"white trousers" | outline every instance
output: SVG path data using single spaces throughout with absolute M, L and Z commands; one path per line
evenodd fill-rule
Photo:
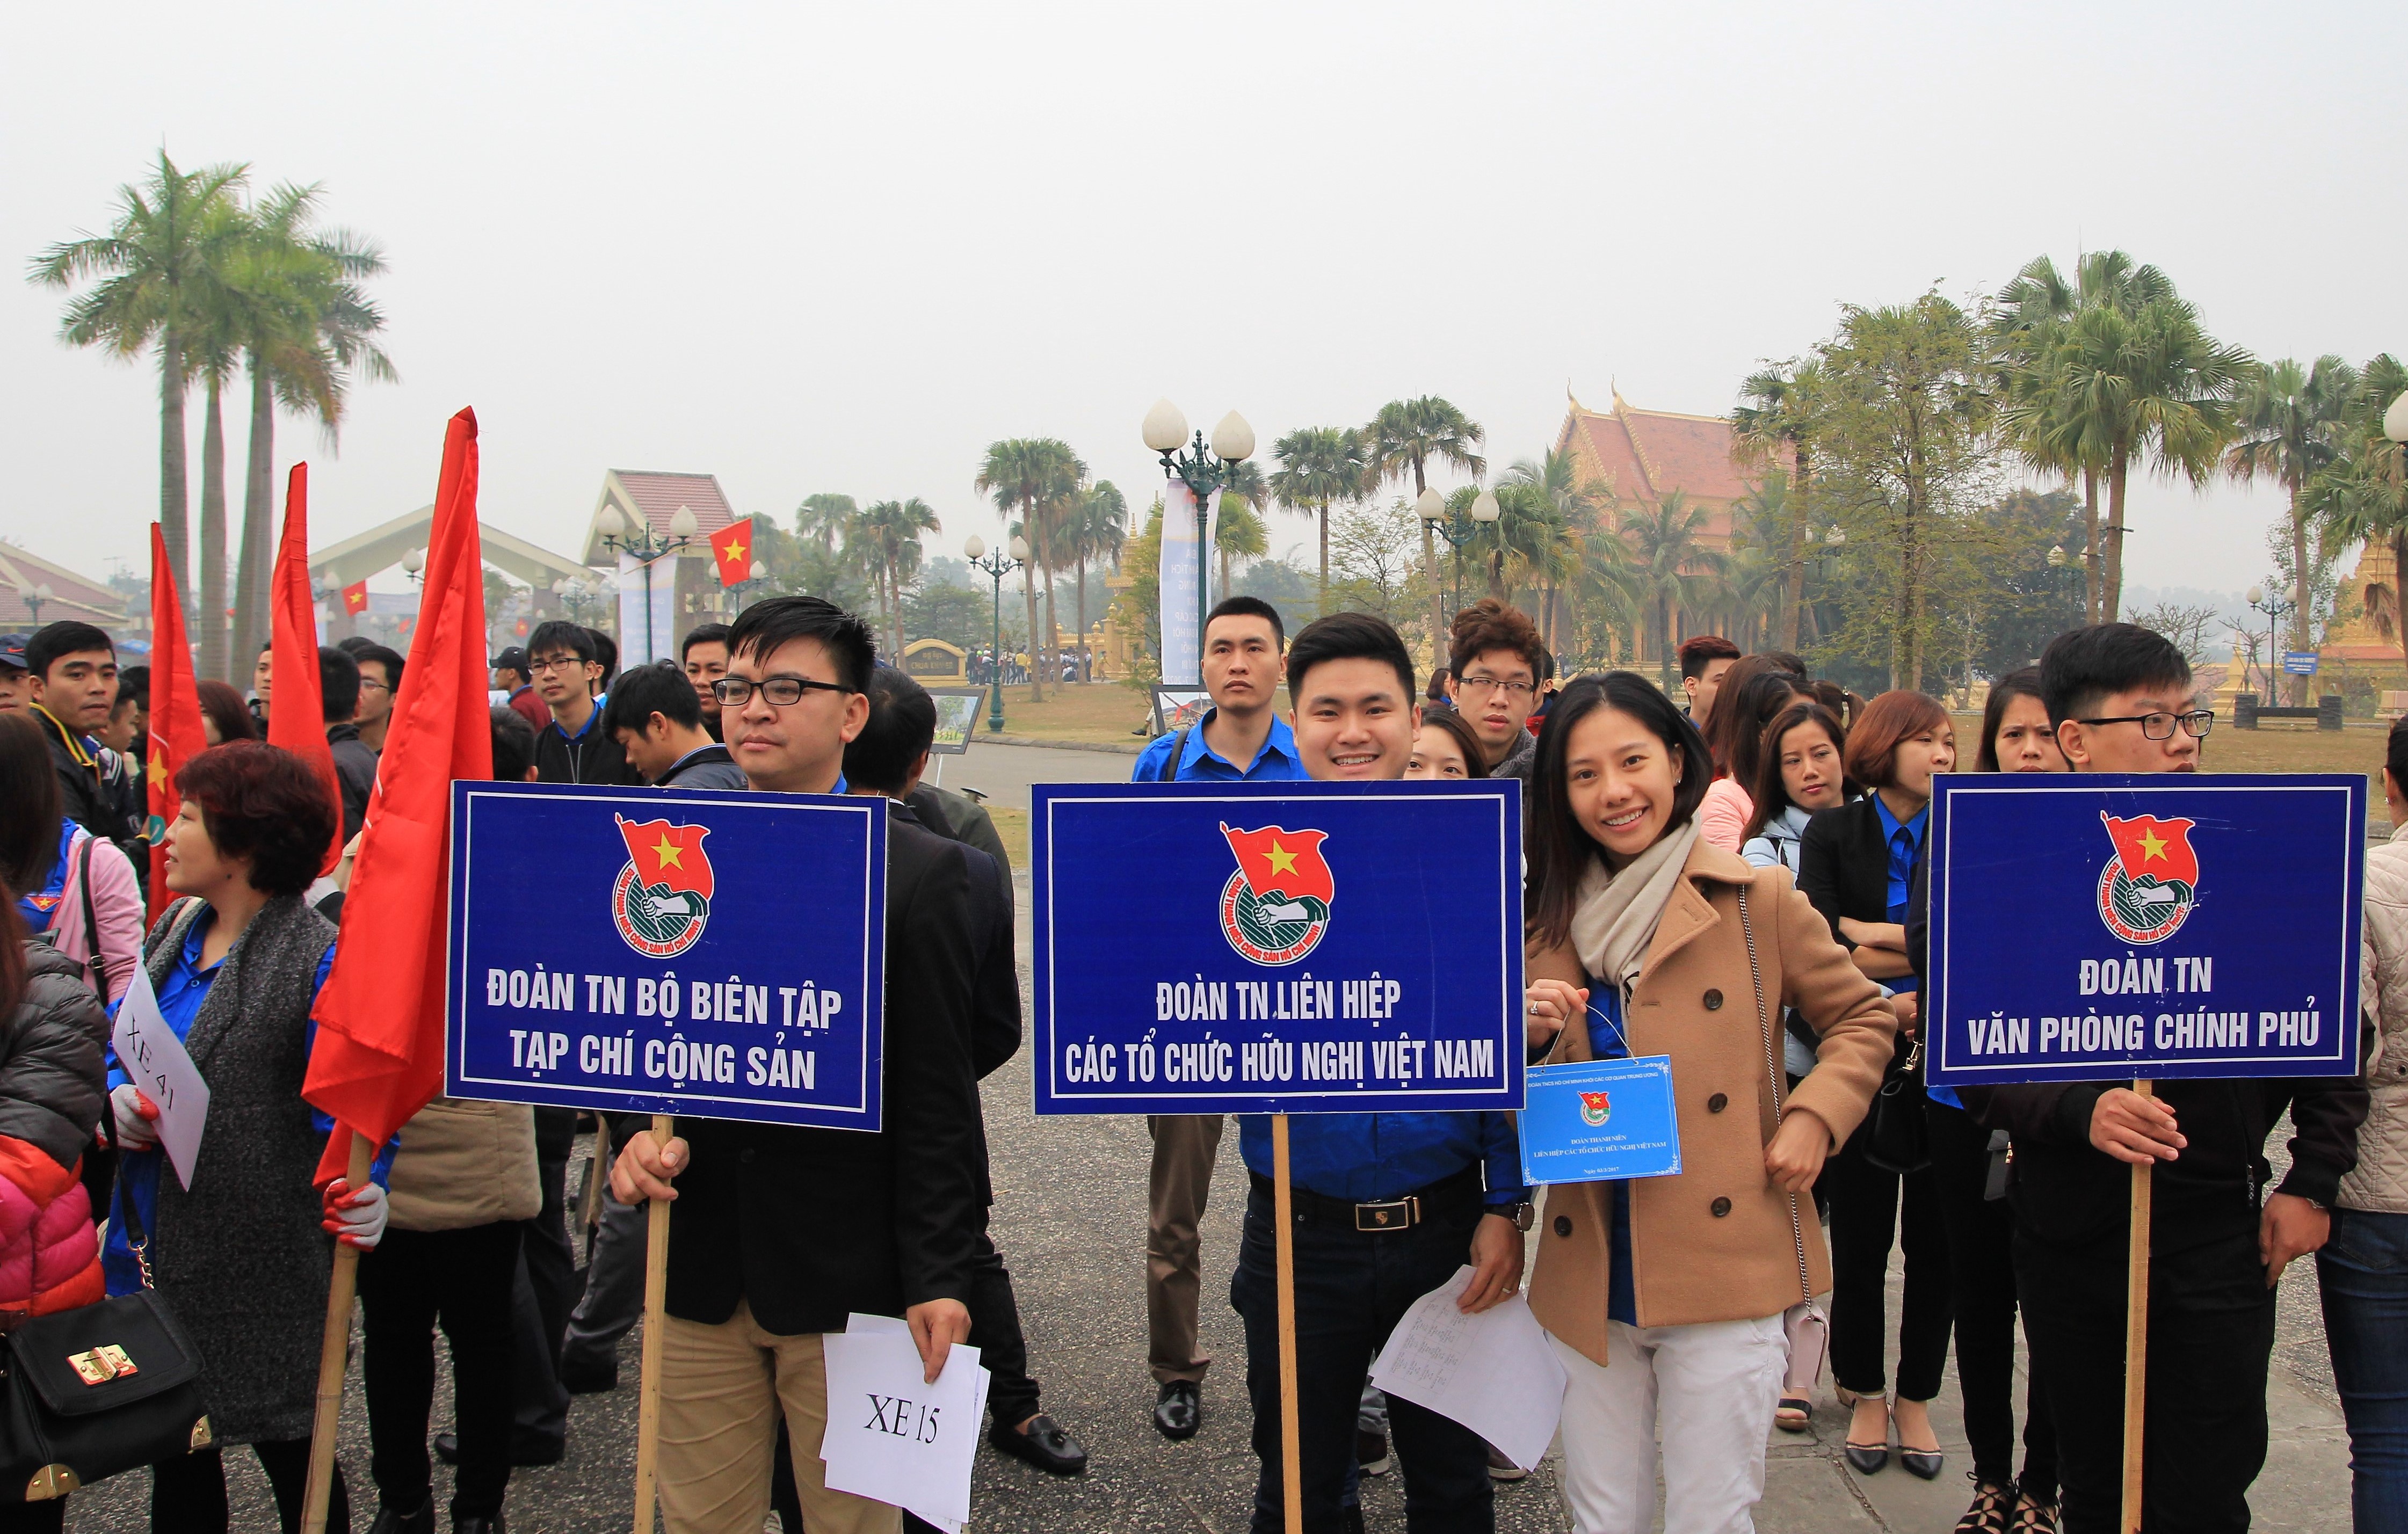
M 1781 1314 L 1760 1319 L 1641 1328 L 1609 1321 L 1609 1367 L 1600 1367 L 1558 1340 L 1549 1338 L 1568 1374 L 1561 1424 L 1563 1492 L 1579 1534 L 1648 1534 L 1654 1521 L 1658 1461 L 1666 1490 L 1665 1534 L 1753 1534 L 1752 1510 L 1763 1495 L 1767 1441 L 1788 1352 Z

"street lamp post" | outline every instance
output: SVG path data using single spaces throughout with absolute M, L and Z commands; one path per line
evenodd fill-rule
M 2275 657 L 2280 653 L 2278 638 L 2280 622 L 2283 617 L 2297 612 L 2297 604 L 2285 602 L 2279 592 L 2270 593 L 2260 586 L 2253 584 L 2244 595 L 2249 608 L 2266 614 L 2269 623 L 2268 691 L 2270 696 L 2275 692 L 2276 681 L 2273 669 Z
M 1001 733 L 1005 722 L 1000 639 L 1000 583 L 1005 577 L 1020 568 L 1029 555 L 1025 538 L 1014 536 L 1008 552 L 999 548 L 989 553 L 982 538 L 973 534 L 965 543 L 965 554 L 970 566 L 990 575 L 994 600 L 994 639 L 990 658 L 992 694 L 989 724 L 990 733 Z
M 648 660 L 659 656 L 653 626 L 653 605 L 651 600 L 652 565 L 663 558 L 679 554 L 692 543 L 698 532 L 698 520 L 689 507 L 681 505 L 669 521 L 669 538 L 662 538 L 646 522 L 631 529 L 628 520 L 615 505 L 605 504 L 595 521 L 606 548 L 614 552 L 624 552 L 638 560 L 644 573 L 644 599 L 646 654 Z
M 40 612 L 43 606 L 56 596 L 53 589 L 47 581 L 36 584 L 19 583 L 17 591 L 29 609 L 31 622 L 37 629 L 41 624 Z
M 1192 494 L 1197 523 L 1198 673 L 1203 653 L 1203 631 L 1209 609 L 1210 550 L 1208 546 L 1211 494 L 1226 487 L 1234 476 L 1236 464 L 1250 457 L 1254 446 L 1254 429 L 1233 409 L 1214 428 L 1209 451 L 1201 429 L 1197 429 L 1188 452 L 1179 452 L 1189 434 L 1183 414 L 1166 398 L 1158 400 L 1146 416 L 1141 430 L 1146 446 L 1158 453 L 1167 478 L 1182 480 Z
M 1501 519 L 1501 508 L 1492 492 L 1483 489 L 1473 501 L 1467 514 L 1448 510 L 1443 496 L 1435 489 L 1426 488 L 1415 500 L 1415 512 L 1426 527 L 1449 545 L 1454 569 L 1454 609 L 1461 610 L 1461 549 L 1476 537 L 1481 527 L 1492 525 Z

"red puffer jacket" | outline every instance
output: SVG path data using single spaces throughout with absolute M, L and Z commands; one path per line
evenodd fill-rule
M 0 1136 L 0 1311 L 40 1315 L 90 1304 L 105 1297 L 105 1286 L 90 1201 L 77 1168 L 64 1168 L 45 1152 L 22 1140 Z

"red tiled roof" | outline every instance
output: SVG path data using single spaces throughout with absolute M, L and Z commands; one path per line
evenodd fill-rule
M 49 584 L 54 595 L 40 607 L 42 623 L 71 618 L 106 627 L 123 627 L 129 616 L 125 597 L 104 584 L 31 554 L 14 545 L 0 543 L 0 631 L 30 630 L 34 625 L 31 607 L 16 589 L 21 582 L 30 588 Z
M 1752 486 L 1731 460 L 1731 426 L 1723 419 L 1632 409 L 1617 397 L 1612 411 L 1594 411 L 1573 403 L 1561 435 L 1591 471 L 1607 482 L 1619 501 L 1656 503 L 1676 490 L 1709 509 L 1705 536 L 1719 542 L 1731 534 L 1730 503 L 1749 495 Z
M 613 475 L 636 504 L 634 509 L 644 516 L 657 535 L 668 537 L 670 521 L 681 505 L 692 509 L 703 534 L 708 535 L 738 519 L 713 475 L 647 471 L 612 470 Z

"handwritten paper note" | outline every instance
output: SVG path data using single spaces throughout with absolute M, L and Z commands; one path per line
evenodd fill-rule
M 1416 1300 L 1398 1324 L 1373 1367 L 1370 1382 L 1385 1392 L 1412 1400 L 1471 1429 L 1526 1470 L 1537 1468 L 1557 1428 L 1567 1375 L 1521 1293 L 1478 1314 L 1464 1314 L 1455 1305 L 1474 1272 L 1466 1265 L 1445 1284 Z
M 210 1092 L 178 1036 L 162 1014 L 146 968 L 136 965 L 132 982 L 120 1003 L 112 1032 L 112 1049 L 130 1080 L 160 1111 L 154 1128 L 181 1185 L 189 1192 L 207 1115 Z
M 926 1383 L 919 1353 L 902 1320 L 854 1314 L 846 1332 L 824 1338 L 829 1421 L 821 1450 L 829 1487 L 904 1508 L 953 1534 L 968 1521 L 970 1476 L 991 1375 L 975 1347 L 954 1345 L 937 1383 Z

